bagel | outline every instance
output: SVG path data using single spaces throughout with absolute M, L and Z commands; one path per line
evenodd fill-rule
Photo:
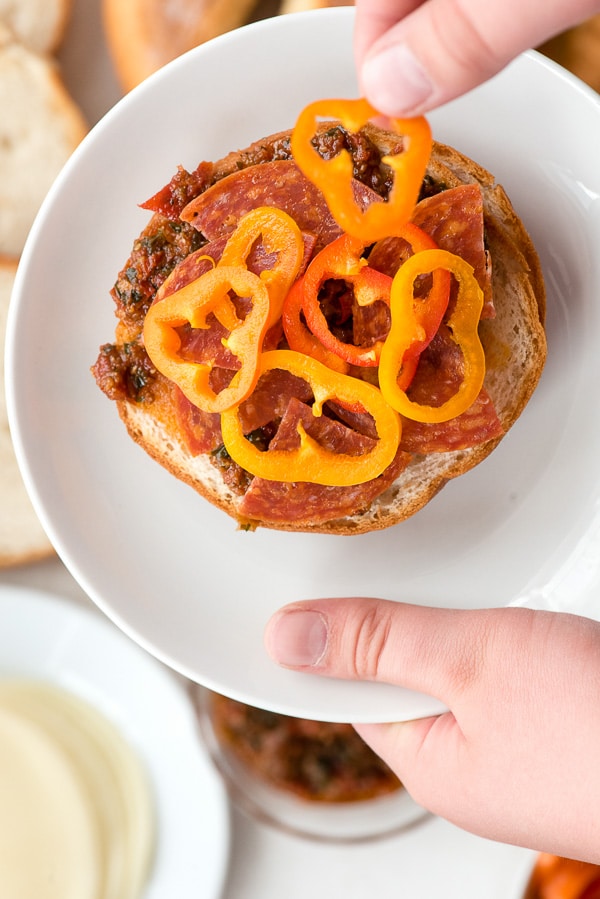
M 340 6 L 349 6 L 353 5 L 353 0 L 282 0 L 279 10 L 279 14 L 287 14 L 314 10 Z
M 108 47 L 119 79 L 124 90 L 130 90 L 167 63 L 189 50 L 219 35 L 243 25 L 259 0 L 149 0 L 102 0 L 102 12 Z
M 0 21 L 12 31 L 16 39 L 35 52 L 43 54 L 54 53 L 62 43 L 71 13 L 72 0 L 0 0 Z
M 186 271 L 194 254 L 201 255 L 216 232 L 213 216 L 221 217 L 219 227 L 232 229 L 248 191 L 245 181 L 249 177 L 273 184 L 272 169 L 257 170 L 261 166 L 291 165 L 290 132 L 280 132 L 213 163 L 202 163 L 193 174 L 179 169 L 170 185 L 145 204 L 154 215 L 135 243 L 112 292 L 118 318 L 114 343 L 103 345 L 92 371 L 102 391 L 114 401 L 131 438 L 159 463 L 247 529 L 263 526 L 282 530 L 339 534 L 358 534 L 391 526 L 417 513 L 450 480 L 473 468 L 490 454 L 523 411 L 538 382 L 546 358 L 544 281 L 535 247 L 507 195 L 489 172 L 455 149 L 435 141 L 413 220 L 419 224 L 435 215 L 440 242 L 461 229 L 453 211 L 440 213 L 458 198 L 475 197 L 481 208 L 481 245 L 495 312 L 481 318 L 478 332 L 486 355 L 485 394 L 495 413 L 495 425 L 473 437 L 460 418 L 456 440 L 445 437 L 444 426 L 426 426 L 404 445 L 401 466 L 388 468 L 380 477 L 354 487 L 322 487 L 311 491 L 313 485 L 268 483 L 248 475 L 224 450 L 219 434 L 206 449 L 207 431 L 212 426 L 188 404 L 183 418 L 178 388 L 158 372 L 148 358 L 142 339 L 144 320 L 165 278 L 191 280 Z M 389 189 L 389 172 L 381 158 L 398 147 L 398 136 L 369 124 L 360 133 L 360 147 L 341 126 L 333 123 L 321 132 L 343 142 L 355 157 L 355 175 L 384 197 Z M 251 205 L 273 205 L 272 193 L 265 197 L 255 189 Z M 305 186 L 291 191 L 300 208 L 306 201 Z M 303 232 L 308 228 L 299 210 L 297 220 Z M 319 229 L 326 216 L 319 213 Z

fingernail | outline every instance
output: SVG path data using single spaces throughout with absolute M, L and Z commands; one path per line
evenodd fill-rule
M 411 113 L 418 108 L 429 98 L 433 91 L 433 85 L 426 71 L 407 45 L 402 44 L 393 46 L 366 60 L 362 72 L 362 83 L 364 92 L 374 106 L 384 114 L 397 117 Z
M 309 667 L 317 665 L 324 655 L 327 643 L 327 624 L 325 618 L 317 611 L 295 610 L 283 613 L 274 623 L 269 636 L 269 650 L 271 654 L 278 663 L 287 667 Z

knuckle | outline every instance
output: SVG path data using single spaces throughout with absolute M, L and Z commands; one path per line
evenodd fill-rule
M 392 626 L 392 620 L 390 614 L 379 607 L 366 610 L 358 623 L 353 642 L 353 651 L 351 659 L 352 673 L 358 679 L 374 680 L 381 677 L 382 661 Z

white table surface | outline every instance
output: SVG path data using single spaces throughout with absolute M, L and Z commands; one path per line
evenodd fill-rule
M 221 899 L 299 899 L 342 896 L 346 899 L 357 899 L 369 896 L 379 899 L 439 899 L 519 899 L 526 874 L 535 856 L 529 851 L 493 843 L 468 834 L 440 819 L 431 818 L 406 833 L 370 843 L 343 845 L 320 843 L 288 835 L 248 818 L 232 807 L 232 844 L 229 871 Z M 73 15 L 59 56 L 63 78 L 92 126 L 122 95 L 103 38 L 99 0 L 73 0 Z M 0 585 L 19 585 L 46 591 L 88 606 L 93 605 L 59 560 L 54 558 L 41 563 L 0 571 Z

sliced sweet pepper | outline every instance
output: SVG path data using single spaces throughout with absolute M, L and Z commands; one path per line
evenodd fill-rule
M 431 341 L 439 329 L 448 306 L 450 294 L 451 278 L 450 272 L 445 269 L 437 269 L 432 274 L 431 288 L 425 297 L 413 297 L 415 329 L 412 340 L 399 360 L 397 382 L 399 389 L 406 390 L 414 377 L 421 354 Z M 409 243 L 413 254 L 428 249 L 439 249 L 431 236 L 413 223 L 407 223 L 402 230 L 401 237 Z M 406 345 L 406 335 L 400 335 L 396 327 L 390 337 L 387 353 L 391 354 L 395 345 L 399 354 Z
M 332 333 L 319 301 L 320 288 L 328 279 L 340 279 L 352 285 L 356 302 L 360 305 L 367 306 L 379 300 L 389 303 L 392 280 L 389 276 L 370 268 L 362 255 L 365 245 L 347 235 L 342 235 L 324 248 L 313 260 L 301 280 L 303 292 L 302 306 L 308 327 L 325 348 L 349 364 L 365 367 L 377 367 L 383 341 L 379 341 L 370 347 L 359 346 L 341 341 Z
M 430 249 L 417 253 L 404 262 L 394 277 L 391 294 L 392 324 L 381 354 L 379 366 L 379 384 L 386 401 L 402 415 L 415 421 L 439 423 L 455 418 L 470 407 L 480 392 L 485 374 L 485 354 L 479 338 L 478 328 L 483 302 L 483 294 L 473 272 L 473 268 L 460 257 L 441 249 Z M 439 406 L 423 405 L 410 400 L 405 390 L 397 382 L 405 355 L 414 343 L 415 337 L 425 339 L 425 330 L 416 310 L 414 295 L 414 282 L 420 276 L 441 268 L 451 273 L 458 281 L 458 293 L 455 305 L 446 322 L 452 337 L 462 352 L 464 373 L 460 386 L 451 398 Z
M 285 335 L 290 348 L 314 358 L 335 371 L 346 374 L 350 366 L 337 355 L 326 348 L 308 328 L 302 319 L 302 308 L 304 292 L 302 278 L 294 283 L 285 300 L 282 311 L 282 322 Z
M 267 327 L 269 311 L 269 296 L 267 288 L 260 278 L 243 267 L 218 265 L 195 280 L 150 307 L 144 322 L 143 337 L 147 353 L 155 367 L 166 377 L 177 384 L 190 402 L 207 412 L 219 413 L 240 403 L 251 393 L 258 379 L 258 361 Z M 212 361 L 198 362 L 186 360 L 179 354 L 181 339 L 177 329 L 189 324 L 193 328 L 209 328 L 207 318 L 211 312 L 231 334 L 222 342 L 239 360 L 240 366 L 227 387 L 217 393 L 210 387 L 210 377 L 213 366 Z M 229 297 L 231 290 L 239 297 L 251 299 L 251 308 L 242 320 L 238 317 L 234 303 Z
M 335 372 L 308 356 L 291 350 L 274 350 L 262 354 L 259 363 L 259 375 L 274 369 L 282 369 L 305 380 L 310 384 L 314 397 L 313 414 L 321 416 L 323 404 L 330 399 L 355 411 L 364 410 L 373 417 L 378 437 L 373 449 L 362 455 L 351 455 L 329 451 L 308 435 L 299 423 L 300 447 L 294 450 L 260 450 L 245 438 L 237 407 L 221 414 L 221 427 L 224 445 L 231 458 L 247 471 L 264 479 L 283 482 L 305 482 L 333 486 L 350 486 L 371 480 L 379 476 L 395 458 L 401 435 L 400 417 L 385 401 L 379 389 L 363 381 Z
M 259 238 L 262 245 L 262 252 L 264 257 L 276 256 L 273 265 L 261 271 L 260 277 L 267 287 L 270 300 L 268 328 L 280 319 L 284 300 L 299 271 L 304 255 L 304 242 L 301 231 L 293 219 L 282 210 L 274 207 L 263 206 L 252 210 L 242 217 L 226 245 L 219 263 L 223 266 L 246 266 L 249 255 Z
M 394 182 L 387 201 L 372 203 L 364 210 L 357 204 L 353 188 L 353 164 L 349 153 L 344 149 L 330 159 L 322 158 L 312 144 L 319 118 L 339 120 L 346 129 L 354 133 L 380 114 L 363 98 L 354 100 L 331 99 L 317 101 L 306 106 L 300 114 L 292 134 L 291 147 L 296 163 L 310 181 L 320 188 L 326 199 L 331 213 L 344 232 L 362 241 L 365 246 L 381 238 L 398 234 L 400 229 L 410 218 L 417 201 L 431 152 L 432 140 L 430 127 L 425 117 L 390 119 L 391 128 L 404 138 L 401 152 L 384 156 L 381 160 L 394 171 Z

